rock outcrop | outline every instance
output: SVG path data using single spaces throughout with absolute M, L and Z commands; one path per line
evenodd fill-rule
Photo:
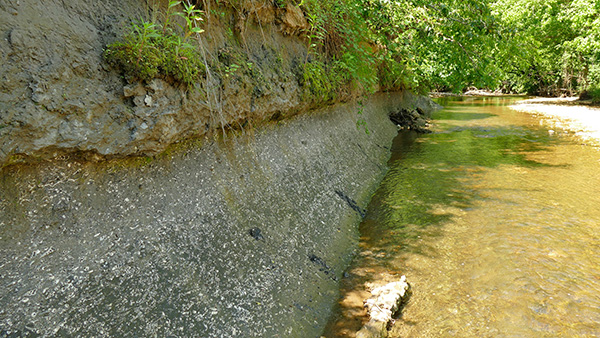
M 363 102 L 361 118 L 368 124 L 369 134 L 356 128 L 358 106 L 348 103 L 325 108 L 274 125 L 223 140 L 206 138 L 201 145 L 191 142 L 154 158 L 130 158 L 96 162 L 64 160 L 45 161 L 37 165 L 14 165 L 4 169 L 0 178 L 0 321 L 0 336 L 83 337 L 314 337 L 320 334 L 339 295 L 338 284 L 356 248 L 359 236 L 357 228 L 369 199 L 385 172 L 390 153 L 389 146 L 397 131 L 386 115 L 411 101 L 410 93 L 376 94 Z
M 271 1 L 244 1 L 244 7 L 206 11 L 207 30 L 197 41 L 209 68 L 196 89 L 187 87 L 165 76 L 144 82 L 128 81 L 103 60 L 103 49 L 121 37 L 132 19 L 150 16 L 152 8 L 146 0 L 21 0 L 0 2 L 0 234 L 0 337 L 27 336 L 135 337 L 139 336 L 264 337 L 303 337 L 319 335 L 338 296 L 338 281 L 354 250 L 358 236 L 356 228 L 370 196 L 386 169 L 390 143 L 397 130 L 387 117 L 391 111 L 417 106 L 428 112 L 433 103 L 409 93 L 379 93 L 364 99 L 361 107 L 349 100 L 354 93 L 339 97 L 336 105 L 320 107 L 311 114 L 299 114 L 315 107 L 313 102 L 303 99 L 297 69 L 307 57 L 307 45 L 301 36 L 308 26 L 301 10 L 293 6 L 281 8 Z M 358 119 L 369 128 L 370 134 L 356 128 Z M 238 129 L 237 135 L 226 136 L 225 130 Z M 168 1 L 156 1 L 164 7 Z

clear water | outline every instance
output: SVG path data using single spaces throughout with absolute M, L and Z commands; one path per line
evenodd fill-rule
M 443 103 L 447 108 L 434 114 L 435 133 L 419 136 L 409 133 L 400 134 L 395 140 L 389 172 L 368 208 L 368 214 L 361 226 L 360 252 L 343 283 L 339 310 L 325 333 L 326 337 L 351 337 L 366 320 L 362 300 L 368 297 L 368 288 L 406 276 L 412 288 L 412 295 L 388 335 L 393 337 L 600 337 L 600 150 L 563 130 L 549 131 L 536 117 L 507 107 L 515 99 L 499 98 L 471 98 Z

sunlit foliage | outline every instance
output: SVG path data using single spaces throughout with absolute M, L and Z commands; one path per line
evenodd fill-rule
M 504 78 L 507 89 L 545 95 L 570 95 L 586 90 L 593 90 L 600 87 L 600 2 L 596 0 L 499 0 L 492 4 L 493 12 L 510 32 L 512 45 L 502 51 L 509 62 L 499 65 L 505 73 Z

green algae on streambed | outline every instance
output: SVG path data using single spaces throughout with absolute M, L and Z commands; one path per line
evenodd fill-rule
M 368 289 L 406 275 L 412 288 L 412 295 L 389 332 L 389 337 L 595 337 L 600 335 L 600 258 L 597 254 L 600 246 L 600 153 L 596 147 L 584 143 L 571 132 L 557 129 L 550 132 L 535 116 L 507 108 L 515 98 L 454 98 L 443 103 L 447 108 L 434 114 L 434 133 L 425 135 L 402 133 L 395 139 L 389 164 L 391 168 L 371 202 L 361 228 L 360 252 L 348 271 L 349 277 L 342 280 L 342 298 L 337 312 L 325 332 L 325 337 L 352 337 L 366 319 L 362 301 L 368 297 Z

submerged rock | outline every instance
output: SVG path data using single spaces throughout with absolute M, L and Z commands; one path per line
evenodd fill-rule
M 383 286 L 376 288 L 371 291 L 372 296 L 365 301 L 365 306 L 369 312 L 370 318 L 369 322 L 357 333 L 356 338 L 374 338 L 387 337 L 387 327 L 391 320 L 393 315 L 397 312 L 409 288 L 406 277 L 402 276 L 400 281 L 389 283 Z

